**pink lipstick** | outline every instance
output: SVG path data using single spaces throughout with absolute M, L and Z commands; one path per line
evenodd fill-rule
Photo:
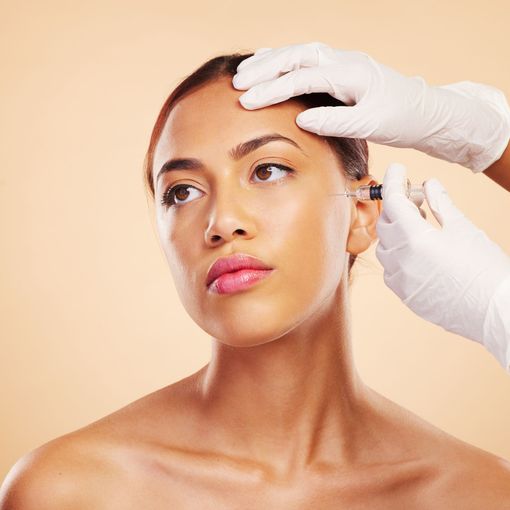
M 259 281 L 270 275 L 275 270 L 255 257 L 242 253 L 238 253 L 230 256 L 217 259 L 213 265 L 209 269 L 206 280 L 206 285 L 210 291 L 221 294 L 226 294 L 240 291 L 250 287 Z

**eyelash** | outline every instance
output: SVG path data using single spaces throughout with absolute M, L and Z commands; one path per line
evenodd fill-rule
M 195 187 L 190 185 L 185 184 L 181 184 L 166 189 L 163 194 L 161 201 L 161 205 L 169 207 L 176 206 L 181 207 L 171 200 L 174 192 L 179 188 Z M 254 170 L 253 173 L 262 168 L 272 167 L 276 167 L 287 172 L 287 173 L 291 174 L 295 172 L 295 170 L 291 168 L 281 164 L 273 163 L 266 163 L 258 165 Z M 283 177 L 275 181 L 269 182 L 269 185 L 277 184 L 281 180 L 285 178 Z

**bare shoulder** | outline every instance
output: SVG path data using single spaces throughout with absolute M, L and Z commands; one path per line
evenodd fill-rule
M 20 458 L 11 468 L 0 489 L 0 510 L 31 510 L 76 509 L 86 508 L 90 501 L 89 494 L 93 493 L 94 479 L 91 475 L 94 469 L 101 470 L 101 463 L 94 456 L 83 440 L 71 434 L 51 441 L 39 447 Z
M 414 413 L 383 398 L 391 412 L 388 422 L 398 433 L 394 440 L 394 444 L 402 445 L 417 458 L 422 460 L 424 468 L 423 483 L 420 487 L 420 501 L 424 508 L 446 509 L 459 508 L 466 510 L 510 510 L 510 464 L 508 460 L 466 442 L 433 425 Z
M 510 508 L 510 461 L 466 443 L 460 441 L 461 445 L 453 448 L 441 458 L 444 465 L 443 475 L 436 480 L 435 487 L 435 494 L 439 496 L 439 500 L 454 508 L 462 508 L 468 510 L 485 508 L 493 510 L 506 510 Z
M 175 415 L 176 403 L 183 403 L 179 393 L 180 385 L 176 384 L 147 395 L 90 424 L 46 443 L 23 456 L 12 466 L 0 488 L 0 510 L 57 510 L 103 509 L 130 508 L 136 498 L 135 488 L 152 475 L 161 449 L 154 446 L 160 443 L 159 431 L 164 429 L 166 434 L 172 436 L 171 416 Z M 168 406 L 168 413 L 160 411 Z

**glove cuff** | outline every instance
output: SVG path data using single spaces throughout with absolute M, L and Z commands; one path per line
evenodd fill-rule
M 487 350 L 496 358 L 499 363 L 506 371 L 510 372 L 510 275 L 500 283 L 489 304 L 483 327 L 483 343 Z
M 471 133 L 464 133 L 464 138 L 468 151 L 460 151 L 459 159 L 454 161 L 470 169 L 475 173 L 484 171 L 502 156 L 510 140 L 510 107 L 503 92 L 493 86 L 469 81 L 463 81 L 438 87 L 436 88 L 449 90 L 474 101 L 471 111 L 473 120 L 476 124 Z

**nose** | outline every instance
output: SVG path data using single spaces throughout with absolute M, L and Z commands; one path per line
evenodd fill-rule
M 246 239 L 252 238 L 255 234 L 255 227 L 253 213 L 250 213 L 250 209 L 248 201 L 241 190 L 228 187 L 230 189 L 218 190 L 216 193 L 216 199 L 211 209 L 209 224 L 205 232 L 205 241 L 208 246 L 215 246 L 224 242 L 229 242 L 240 236 Z

